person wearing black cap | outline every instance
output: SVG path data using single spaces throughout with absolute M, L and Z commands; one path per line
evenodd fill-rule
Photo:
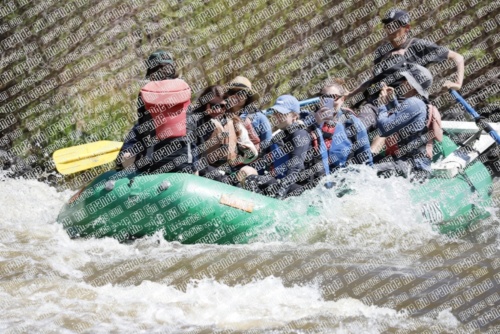
M 377 118 L 378 98 L 384 86 L 394 87 L 397 100 L 402 103 L 406 99 L 404 89 L 398 89 L 403 83 L 409 82 L 403 73 L 413 66 L 419 66 L 424 67 L 431 64 L 440 62 L 451 58 L 457 65 L 457 80 L 454 82 L 447 80 L 443 83 L 443 87 L 450 89 L 461 89 L 464 75 L 464 59 L 460 54 L 437 45 L 424 39 L 411 38 L 410 14 L 405 11 L 398 9 L 390 9 L 382 20 L 389 41 L 378 47 L 375 52 L 373 78 L 369 80 L 350 93 L 349 97 L 358 96 L 357 100 L 359 101 L 359 93 L 363 93 L 367 103 L 360 108 L 360 115 L 366 116 L 365 118 L 372 121 L 367 127 L 372 131 L 376 128 L 376 123 L 372 120 Z M 440 123 L 440 115 L 436 108 L 430 104 L 428 94 L 420 95 L 427 106 L 426 118 L 429 125 L 426 129 L 431 129 L 436 135 L 435 139 L 439 141 Z M 385 137 L 375 137 L 371 147 L 384 145 Z M 427 152 L 432 147 L 432 139 L 428 139 L 431 143 L 427 145 Z
M 127 167 L 135 162 L 135 167 L 140 173 L 179 172 L 195 173 L 194 165 L 195 161 L 192 154 L 195 145 L 190 134 L 193 130 L 189 125 L 187 114 L 191 96 L 191 91 L 188 85 L 182 80 L 177 78 L 175 63 L 171 54 L 163 50 L 158 50 L 150 55 L 145 64 L 147 68 L 145 84 L 139 93 L 137 106 L 138 120 L 128 135 L 129 140 L 123 145 L 117 159 L 117 169 Z
M 374 56 L 374 63 L 373 78 L 367 81 L 354 90 L 349 94 L 349 98 L 356 96 L 360 93 L 364 94 L 370 104 L 376 99 L 380 91 L 382 81 L 389 86 L 396 88 L 404 81 L 400 73 L 408 63 L 418 64 L 425 67 L 428 65 L 450 59 L 455 62 L 457 69 L 457 77 L 455 83 L 447 79 L 443 84 L 443 88 L 459 90 L 462 86 L 464 75 L 464 59 L 462 55 L 424 39 L 415 38 L 411 38 L 411 34 L 410 15 L 406 11 L 398 9 L 391 9 L 386 14 L 382 20 L 385 32 L 387 33 L 388 41 L 376 49 Z M 403 99 L 402 95 L 397 98 Z
M 172 56 L 169 52 L 163 50 L 159 50 L 152 53 L 144 63 L 145 67 L 147 68 L 145 78 L 143 85 L 150 81 L 159 80 L 168 80 L 177 78 L 176 67 L 175 62 Z M 140 134 L 139 131 L 139 122 L 136 122 L 125 138 L 127 138 L 124 143 L 121 149 L 116 162 L 117 169 L 123 169 L 133 164 L 136 156 L 129 152 L 139 141 Z M 138 109 L 138 114 L 142 116 L 143 112 Z
M 406 11 L 398 9 L 390 9 L 382 20 L 389 42 L 378 47 L 375 53 L 374 66 L 375 64 L 374 75 L 376 76 L 385 72 L 384 68 L 390 68 L 399 69 L 398 64 L 408 62 L 417 64 L 425 67 L 430 64 L 440 62 L 449 59 L 453 60 L 456 64 L 457 68 L 457 80 L 454 82 L 448 80 L 443 83 L 443 88 L 459 90 L 462 86 L 464 75 L 464 58 L 459 54 L 444 47 L 439 46 L 425 39 L 411 38 L 411 34 L 410 15 Z M 396 87 L 397 83 L 390 86 Z M 388 70 L 390 75 L 393 71 Z

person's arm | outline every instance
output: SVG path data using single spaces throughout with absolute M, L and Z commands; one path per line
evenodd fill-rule
M 255 113 L 254 119 L 252 122 L 258 133 L 261 143 L 266 142 L 270 142 L 272 138 L 272 128 L 271 124 L 269 120 L 262 112 L 259 111 Z M 266 147 L 270 145 L 268 143 Z
M 129 132 L 125 138 L 126 138 L 126 140 L 123 145 L 121 149 L 121 151 L 123 151 L 131 147 L 139 141 L 139 134 L 138 130 L 139 124 L 137 123 L 135 123 L 132 128 Z
M 388 111 L 387 106 L 384 104 L 380 104 L 378 107 L 378 115 L 379 117 L 385 115 Z
M 354 155 L 360 164 L 363 163 L 369 165 L 373 165 L 373 157 L 370 148 L 370 143 L 369 139 L 368 134 L 364 125 L 360 120 L 353 116 L 352 115 L 353 125 L 352 125 L 356 130 L 356 142 L 357 148 L 354 152 Z
M 367 132 L 371 132 L 375 130 L 376 128 L 377 117 L 376 108 L 374 105 L 370 104 L 365 104 L 360 108 L 359 113 L 356 114 L 356 117 L 364 124 L 367 131 Z
M 399 102 L 396 96 L 394 95 L 393 94 L 392 99 L 390 99 L 388 103 L 389 109 L 390 110 L 398 107 L 399 106 Z
M 255 160 L 258 156 L 258 152 L 255 146 L 250 139 L 249 135 L 243 124 L 239 123 L 238 122 L 239 132 L 240 130 L 240 135 L 238 138 L 238 145 L 243 148 L 245 152 L 243 162 L 245 164 L 247 164 Z
M 372 79 L 370 79 L 363 83 L 355 89 L 347 94 L 346 97 L 346 101 L 351 98 L 355 96 L 360 93 L 363 93 L 372 83 Z
M 372 156 L 375 155 L 379 154 L 385 146 L 385 142 L 386 138 L 385 137 L 381 137 L 377 135 L 373 140 L 371 145 L 370 147 L 371 153 L 372 151 Z
M 457 80 L 458 81 L 454 82 L 447 80 L 443 83 L 443 87 L 450 89 L 458 90 L 461 89 L 463 83 L 464 75 L 464 57 L 460 54 L 456 52 L 452 51 L 449 51 L 447 60 L 448 59 L 450 59 L 454 61 L 456 65 L 457 69 Z
M 289 154 L 289 165 L 287 171 L 287 176 L 303 171 L 305 168 L 304 161 L 306 153 L 310 146 L 310 135 L 304 130 L 298 130 L 293 133 L 291 141 L 293 144 L 293 150 Z
M 131 153 L 126 151 L 135 145 L 143 139 L 143 133 L 139 132 L 139 126 L 141 122 L 141 118 L 146 114 L 146 109 L 141 97 L 139 93 L 137 107 L 137 113 L 138 121 L 134 125 L 127 136 L 126 135 L 126 140 L 121 148 L 116 161 L 118 167 L 127 167 L 133 163 L 137 154 L 132 155 Z M 143 152 L 139 152 L 140 155 Z
M 126 151 L 135 145 L 135 144 L 139 142 L 139 135 L 138 128 L 139 124 L 137 122 L 127 135 L 123 145 L 122 146 L 116 160 L 117 166 L 119 168 L 125 168 L 132 164 L 135 159 L 130 152 Z
M 438 63 L 449 59 L 454 61 L 456 65 L 457 69 L 457 78 L 456 82 L 454 82 L 447 80 L 443 83 L 443 87 L 450 89 L 454 89 L 458 90 L 462 87 L 464 76 L 464 57 L 460 54 L 456 52 L 452 51 L 445 47 L 441 46 L 429 41 L 424 39 L 425 40 L 418 40 L 415 45 L 416 49 L 415 48 L 416 53 L 421 59 L 425 59 L 425 62 L 420 65 L 426 66 L 427 64 Z
M 140 94 L 139 94 L 138 98 L 137 113 L 138 120 L 137 121 L 137 127 L 135 128 L 137 137 L 136 137 L 138 141 L 142 141 L 145 136 L 147 135 L 147 131 L 140 131 L 139 126 L 146 123 L 150 120 L 152 120 L 152 117 L 147 110 Z
M 394 88 L 390 87 L 383 83 L 382 87 L 378 101 L 379 101 L 378 112 L 378 117 L 386 117 L 391 109 L 395 108 L 400 104 L 397 100 L 397 98 L 394 93 Z M 389 106 L 389 108 L 386 107 Z

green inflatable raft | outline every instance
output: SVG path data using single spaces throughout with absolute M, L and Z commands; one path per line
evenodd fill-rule
M 288 226 L 300 228 L 314 217 L 319 217 L 319 210 L 312 202 L 302 215 L 286 201 L 282 201 L 267 197 L 201 177 L 185 174 L 163 174 L 140 176 L 133 174 L 128 175 L 124 172 L 110 171 L 101 175 L 70 199 L 58 216 L 58 222 L 62 224 L 72 238 L 94 238 L 111 237 L 121 241 L 143 237 L 160 231 L 166 240 L 190 244 L 197 243 L 224 244 L 247 243 L 265 229 L 271 228 L 279 215 L 281 220 L 285 214 Z M 434 224 L 443 234 L 463 230 L 475 221 L 486 217 L 488 213 L 479 204 L 489 200 L 492 180 L 486 168 L 481 162 L 477 161 L 466 168 L 462 174 L 450 179 L 434 177 L 418 187 L 411 195 L 415 202 L 421 206 L 423 216 L 430 223 Z M 438 145 L 435 160 L 444 158 L 458 148 L 449 138 L 445 137 L 444 141 Z

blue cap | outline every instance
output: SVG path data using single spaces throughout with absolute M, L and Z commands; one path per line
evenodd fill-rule
M 300 104 L 298 100 L 294 97 L 291 95 L 283 95 L 279 97 L 278 98 L 275 103 L 270 109 L 276 110 L 278 112 L 282 114 L 286 114 L 292 112 L 300 113 Z

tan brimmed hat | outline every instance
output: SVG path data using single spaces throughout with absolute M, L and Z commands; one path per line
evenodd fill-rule
M 255 91 L 252 88 L 251 82 L 246 77 L 240 76 L 235 77 L 230 83 L 225 86 L 229 90 L 242 90 L 246 91 L 248 95 L 247 95 L 250 100 L 250 102 L 258 101 L 260 98 L 259 94 Z

